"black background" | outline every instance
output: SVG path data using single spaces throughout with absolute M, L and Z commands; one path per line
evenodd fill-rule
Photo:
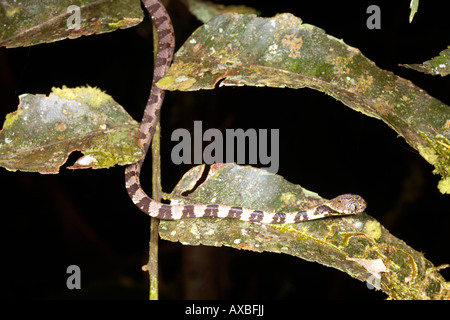
M 170 141 L 171 132 L 178 128 L 193 129 L 193 120 L 201 120 L 204 128 L 280 129 L 280 175 L 328 199 L 347 192 L 359 193 L 369 202 L 367 213 L 376 218 L 395 235 L 426 256 L 436 266 L 448 262 L 450 197 L 437 191 L 438 176 L 432 174 L 433 167 L 383 122 L 355 112 L 329 96 L 309 89 L 300 90 L 244 87 L 196 92 L 171 92 L 167 94 L 162 114 L 162 136 L 163 188 L 169 192 L 190 165 L 174 166 L 170 160 L 170 150 L 176 144 Z M 2 296 L 12 298 L 42 299 L 57 298 L 71 299 L 86 298 L 146 299 L 148 295 L 148 275 L 139 268 L 146 263 L 149 232 L 149 218 L 134 207 L 125 190 L 123 166 L 106 170 L 61 170 L 60 175 L 0 171 L 2 214 Z M 140 26 L 116 32 L 24 48 L 0 49 L 0 119 L 17 108 L 19 95 L 25 93 L 50 93 L 51 87 L 92 85 L 106 91 L 136 119 L 140 120 L 149 93 L 153 65 L 151 25 L 147 18 Z M 192 247 L 160 241 L 160 298 L 232 298 L 303 299 L 307 298 L 384 299 L 384 294 L 367 289 L 366 285 L 336 270 L 285 255 L 256 253 L 224 248 Z M 245 4 L 256 7 L 266 18 L 282 12 L 291 12 L 307 23 L 323 28 L 329 34 L 358 49 L 380 67 L 410 80 L 433 96 L 450 105 L 450 78 L 426 75 L 397 66 L 402 63 L 421 63 L 437 55 L 450 44 L 449 12 L 442 7 L 444 1 L 422 1 L 412 24 L 408 23 L 410 1 L 280 1 L 223 1 L 227 4 Z M 178 48 L 201 23 L 191 16 L 183 4 L 172 0 L 169 9 L 175 28 Z M 66 288 L 66 268 L 72 264 L 80 265 L 82 272 L 82 290 L 71 291 Z M 367 6 L 377 4 L 381 9 L 381 30 L 367 30 Z M 148 160 L 143 179 L 151 180 Z M 443 269 L 442 273 L 448 280 L 450 271 Z M 207 260 L 206 274 L 201 266 Z M 68 158 L 72 163 L 78 154 Z

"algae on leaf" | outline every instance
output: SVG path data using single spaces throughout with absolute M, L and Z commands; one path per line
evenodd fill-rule
M 438 271 L 436 267 L 420 253 L 401 240 L 395 237 L 376 220 L 364 212 L 358 215 L 337 217 L 308 221 L 295 224 L 267 225 L 231 219 L 211 218 L 194 218 L 175 221 L 160 221 L 159 230 L 161 238 L 171 241 L 177 241 L 187 245 L 225 246 L 258 252 L 268 252 L 288 254 L 302 259 L 338 269 L 385 292 L 392 299 L 450 299 L 449 285 Z M 288 212 L 306 210 L 325 201 L 317 194 L 287 181 L 281 176 L 267 172 L 266 170 L 229 164 L 212 165 L 207 177 L 196 189 L 187 196 L 180 195 L 196 184 L 204 167 L 195 167 L 182 178 L 171 194 L 171 204 L 219 204 L 244 207 L 257 210 Z
M 41 1 L 27 0 L 19 1 L 0 1 L 0 46 L 11 48 L 53 42 L 69 38 L 77 38 L 83 35 L 100 34 L 134 26 L 143 21 L 143 14 L 139 1 L 119 0 L 87 0 L 83 1 L 61 0 L 45 0 Z
M 117 164 L 124 165 L 138 161 L 143 155 L 143 149 L 138 144 L 137 134 L 139 129 L 139 123 L 132 119 L 125 110 L 108 95 L 97 88 L 85 87 L 71 89 L 63 87 L 63 89 L 53 88 L 53 92 L 49 96 L 25 94 L 20 96 L 20 103 L 17 111 L 7 115 L 3 128 L 0 132 L 0 166 L 12 171 L 18 170 L 45 173 L 58 173 L 60 166 L 64 164 L 71 152 L 80 151 L 84 154 L 71 168 L 107 168 Z
M 427 74 L 436 75 L 446 76 L 450 74 L 450 45 L 448 48 L 440 52 L 439 56 L 432 59 L 421 64 L 402 64 L 402 66 L 421 72 L 423 72 Z
M 262 18 L 254 15 L 224 14 L 216 17 L 195 31 L 178 51 L 169 72 L 157 84 L 161 89 L 189 91 L 204 89 L 213 89 L 218 84 L 222 86 L 266 86 L 282 88 L 286 87 L 297 89 L 306 87 L 321 91 L 339 100 L 347 106 L 368 116 L 380 119 L 399 134 L 431 164 L 442 177 L 439 188 L 444 193 L 450 193 L 450 147 L 450 131 L 447 126 L 450 121 L 450 107 L 429 95 L 410 81 L 400 77 L 391 72 L 379 68 L 358 50 L 327 34 L 321 29 L 312 25 L 302 23 L 302 20 L 290 14 L 281 14 L 271 18 Z

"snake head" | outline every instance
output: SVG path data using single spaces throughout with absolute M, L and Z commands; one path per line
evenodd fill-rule
M 362 213 L 366 209 L 367 205 L 366 201 L 360 196 L 355 194 L 343 194 L 329 201 L 329 204 L 332 209 L 342 214 L 355 214 Z

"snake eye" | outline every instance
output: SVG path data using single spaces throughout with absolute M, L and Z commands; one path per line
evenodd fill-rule
M 350 211 L 352 212 L 356 212 L 358 209 L 358 205 L 355 203 L 351 203 L 349 207 Z

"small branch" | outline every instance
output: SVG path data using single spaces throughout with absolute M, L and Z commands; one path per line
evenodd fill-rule
M 149 275 L 149 300 L 158 300 L 159 296 L 158 283 L 158 249 L 159 233 L 158 235 L 159 220 L 155 218 L 150 218 L 149 258 L 147 268 Z M 159 202 L 162 194 L 161 181 L 161 173 L 160 150 L 160 122 L 158 119 L 151 145 L 152 159 L 152 198 Z M 159 46 L 158 34 L 153 22 L 153 34 L 154 60 L 156 64 L 157 53 L 157 49 Z
M 150 221 L 150 231 L 149 254 L 149 258 L 147 266 L 149 274 L 149 281 L 150 287 L 149 300 L 158 300 L 158 246 L 159 236 L 158 231 L 159 223 L 159 219 L 151 218 Z M 161 199 L 161 177 L 160 152 L 160 125 L 158 121 L 152 143 L 152 157 L 153 161 L 152 170 L 152 197 L 157 200 Z

